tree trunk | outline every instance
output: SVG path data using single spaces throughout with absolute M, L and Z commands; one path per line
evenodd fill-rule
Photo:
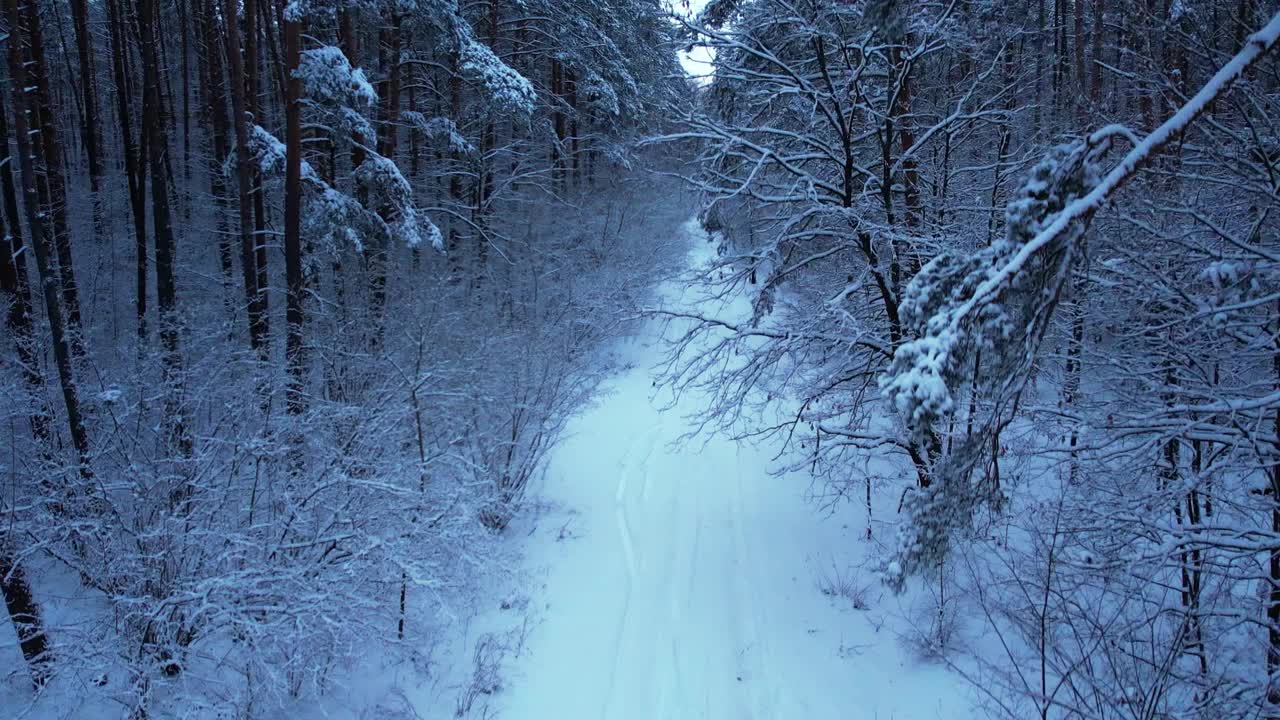
M 488 243 L 487 232 L 491 198 L 494 191 L 494 171 L 496 167 L 496 122 L 491 114 L 486 120 L 482 133 L 481 151 L 478 163 L 478 174 L 473 215 L 473 221 L 477 226 L 479 236 L 475 244 L 475 252 L 474 257 L 475 267 L 471 277 L 472 290 L 478 290 L 483 287 L 488 270 L 487 265 Z M 500 9 L 498 0 L 489 0 L 488 33 L 487 39 L 490 48 L 497 56 L 498 46 Z
M 241 263 L 246 302 L 250 343 L 261 359 L 266 357 L 267 350 L 266 327 L 258 301 L 258 277 L 251 201 L 252 179 L 248 141 L 249 136 L 243 67 L 235 0 L 223 0 L 223 15 L 226 32 L 226 53 L 231 90 L 233 114 L 232 124 L 236 140 L 237 189 Z
M 221 165 L 228 155 L 228 120 L 226 114 L 226 95 L 223 83 L 223 71 L 217 22 L 211 2 L 201 2 L 199 10 L 200 34 L 203 44 L 200 67 L 205 120 L 211 128 L 208 140 L 213 162 L 209 174 L 210 192 L 217 209 L 216 231 L 219 260 L 223 278 L 225 301 L 233 308 L 233 252 L 227 220 L 227 190 Z
M 286 18 L 284 27 L 285 61 L 287 70 L 286 95 L 286 166 L 284 212 L 284 246 L 287 292 L 286 325 L 286 361 L 289 380 L 287 388 L 287 410 L 292 415 L 300 415 L 304 409 L 303 385 L 304 377 L 303 336 L 304 309 L 303 302 L 304 289 L 300 230 L 302 143 L 301 112 L 301 80 L 294 74 L 300 63 L 301 30 L 299 21 Z
M 103 172 L 98 126 L 100 122 L 98 113 L 92 37 L 88 27 L 88 0 L 71 0 L 71 8 L 76 39 L 83 108 L 83 123 L 82 136 L 85 148 L 93 208 L 94 225 L 99 237 L 106 231 L 99 194 Z
M 570 109 L 569 122 L 569 152 L 571 160 L 569 164 L 575 187 L 578 187 L 581 169 L 579 116 L 577 82 L 577 74 L 571 70 L 566 72 L 566 81 L 567 101 Z
M 447 243 L 447 251 L 449 256 L 450 284 L 457 284 L 462 282 L 464 271 L 462 265 L 460 224 L 458 218 L 452 218 L 449 223 L 449 233 Z M 462 87 L 458 54 L 451 53 L 449 72 L 449 97 L 450 117 L 460 117 L 462 105 Z M 462 182 L 460 174 L 460 163 L 462 158 L 455 152 L 450 152 L 451 164 L 448 183 L 449 200 L 456 209 L 462 204 Z
M 181 63 L 183 157 L 182 207 L 184 219 L 189 221 L 191 208 L 190 194 L 191 116 L 190 107 L 191 91 L 190 68 L 190 47 L 191 19 L 186 0 L 177 0 L 176 7 L 178 18 L 181 28 L 181 41 L 180 45 Z
M 1103 47 L 1103 38 L 1105 34 L 1105 0 L 1094 0 L 1092 35 L 1092 46 L 1093 62 L 1090 68 L 1090 76 L 1089 91 L 1093 107 L 1093 112 L 1098 113 L 1104 110 L 1101 103 L 1102 93 L 1102 80 L 1101 67 Z
M 169 178 L 165 170 L 168 145 L 157 46 L 159 42 L 159 12 L 156 0 L 140 0 L 138 7 L 144 81 L 143 130 L 150 150 L 148 161 L 150 173 L 153 235 L 154 239 L 158 324 L 166 386 L 165 417 L 168 440 L 180 458 L 189 457 L 192 449 L 183 399 L 183 361 L 180 348 L 180 319 L 177 309 L 175 269 L 175 244 L 171 215 Z M 174 501 L 184 501 L 190 491 L 185 486 L 174 490 Z
M 84 356 L 81 314 L 66 211 L 66 186 L 57 115 L 53 107 L 48 68 L 45 60 L 39 6 L 31 0 L 19 6 L 24 29 L 24 36 L 30 72 L 27 76 L 31 84 L 22 86 L 28 98 L 27 107 L 30 113 L 29 127 L 36 139 L 34 148 L 39 159 L 35 168 L 40 212 L 51 219 L 48 228 L 56 256 L 56 275 L 66 316 L 66 337 L 73 357 Z
M 896 106 L 893 111 L 898 130 L 903 176 L 905 223 L 908 235 L 916 235 L 920 230 L 919 178 L 918 164 L 912 153 L 915 145 L 914 122 L 912 116 L 912 76 L 914 63 L 908 60 L 902 71 Z M 910 248 L 911 257 L 908 262 L 908 273 L 913 276 L 922 264 L 916 249 Z M 913 37 L 909 32 L 904 39 L 904 45 L 909 48 Z
M 352 9 L 344 9 L 339 14 L 339 38 L 342 50 L 353 70 L 360 68 L 359 40 L 353 26 Z M 352 171 L 362 165 L 367 155 L 365 145 L 369 141 L 356 133 L 351 137 L 352 145 L 350 162 Z
M 1035 98 L 1033 112 L 1033 127 L 1037 135 L 1042 128 L 1042 119 L 1043 83 L 1044 76 L 1043 63 L 1045 48 L 1044 36 L 1046 29 L 1046 23 L 1045 0 L 1036 0 L 1038 12 L 1037 23 L 1037 30 L 1035 34 Z
M 398 145 L 398 120 L 400 113 L 401 78 L 400 39 L 402 16 L 395 14 L 380 33 L 380 53 L 387 78 L 383 84 L 383 120 L 378 133 L 377 152 L 393 165 Z M 373 323 L 370 348 L 375 354 L 381 350 L 385 331 L 385 313 L 391 237 L 378 237 L 369 246 L 370 292 Z M 390 224 L 398 220 L 393 209 L 383 204 L 376 209 L 383 221 Z
M 21 652 L 29 667 L 32 683 L 38 692 L 49 680 L 51 657 L 39 607 L 33 596 L 21 565 L 16 562 L 6 540 L 0 538 L 0 589 L 3 593 L 8 613 L 17 635 Z
M 24 14 L 23 0 L 4 0 L 10 30 L 8 55 L 15 120 L 14 130 L 20 164 L 26 219 L 43 291 L 46 317 L 50 327 L 54 358 L 58 373 L 72 442 L 76 453 L 81 476 L 87 480 L 93 476 L 89 463 L 89 443 L 83 420 L 73 371 L 72 352 L 59 295 L 60 280 L 53 265 L 45 213 L 41 211 L 36 149 L 31 140 L 33 133 L 29 119 L 38 116 L 36 80 L 28 72 L 29 68 L 43 66 L 32 59 L 31 54 L 39 46 L 31 41 L 31 27 L 26 23 L 35 13 L 34 0 L 25 0 L 28 6 Z
M 5 158 L 0 169 L 0 184 L 3 188 L 4 202 L 4 221 L 0 225 L 3 241 L 0 245 L 0 289 L 10 296 L 9 309 L 6 321 L 14 340 L 16 353 L 23 377 L 31 389 L 33 398 L 40 406 L 29 415 L 32 432 L 42 451 L 51 449 L 50 413 L 45 399 L 43 378 L 39 368 L 40 356 L 36 346 L 30 284 L 21 231 L 21 224 L 12 174 L 12 157 L 8 153 L 10 135 L 7 120 L 7 111 L 0 107 L 0 142 L 4 143 Z
M 135 291 L 136 330 L 140 341 L 145 339 L 147 332 L 146 322 L 147 302 L 147 250 L 145 209 L 145 179 L 140 167 L 140 148 L 134 144 L 132 125 L 132 89 L 126 64 L 128 53 L 128 34 L 119 0 L 107 0 L 107 6 L 112 54 L 112 68 L 117 100 L 117 112 L 121 129 L 122 149 L 133 222 L 136 259 Z
M 1084 27 L 1085 7 L 1086 0 L 1073 0 L 1073 56 L 1074 72 L 1075 102 L 1078 118 L 1083 121 L 1086 117 L 1086 99 L 1088 95 L 1087 77 L 1085 71 L 1085 47 L 1086 39 Z
M 553 126 L 555 134 L 555 140 L 551 150 L 551 159 L 553 170 L 553 177 L 558 187 L 564 183 L 566 165 L 564 155 L 564 143 L 567 135 L 565 115 L 561 106 L 564 82 L 564 71 L 561 63 L 553 57 L 550 62 L 551 68 L 551 96 L 550 100 L 553 108 Z
M 266 362 L 270 339 L 266 233 L 266 208 L 261 174 L 256 167 L 250 167 L 250 174 L 252 191 L 254 256 L 256 321 L 260 327 L 258 333 L 260 343 L 258 347 L 260 359 Z M 247 112 L 251 122 L 259 126 L 263 121 L 260 108 L 259 65 L 259 34 L 257 1 L 247 0 L 243 3 L 245 20 L 244 55 L 245 60 L 244 75 L 247 97 Z

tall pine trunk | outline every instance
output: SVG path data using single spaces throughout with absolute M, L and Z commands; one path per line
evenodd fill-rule
M 90 449 L 74 374 L 71 343 L 64 320 L 60 279 L 54 266 L 46 213 L 42 212 L 38 149 L 32 138 L 38 130 L 33 132 L 32 119 L 38 116 L 38 89 L 30 69 L 43 67 L 43 63 L 35 62 L 33 54 L 38 45 L 32 42 L 30 20 L 35 13 L 34 0 L 6 0 L 6 13 L 10 29 L 8 55 L 14 110 L 14 130 L 22 179 L 23 203 L 32 247 L 36 260 L 59 379 L 73 448 L 77 454 L 78 468 L 82 477 L 88 479 L 93 476 L 89 463 Z
M 266 362 L 270 339 L 266 235 L 267 212 L 261 174 L 256 167 L 250 167 L 254 249 L 255 293 L 253 300 L 256 307 L 255 318 L 258 325 L 259 354 L 261 361 Z M 259 66 L 259 14 L 256 0 L 247 0 L 243 3 L 244 11 L 244 81 L 246 85 L 247 115 L 253 123 L 260 125 L 263 121 L 260 105 Z
M 160 15 L 156 0 L 140 0 L 138 7 L 143 70 L 143 129 L 150 151 L 148 159 L 151 188 L 152 223 L 154 240 L 158 326 L 165 380 L 165 417 L 167 439 L 179 458 L 189 457 L 191 450 L 189 424 L 185 419 L 183 365 L 180 346 L 181 324 L 177 306 L 175 267 L 175 244 L 170 201 L 170 178 L 167 172 L 168 141 L 158 52 Z M 190 490 L 182 484 L 173 490 L 172 497 L 175 504 L 184 502 Z
M 30 283 L 12 169 L 12 157 L 8 153 L 10 135 L 7 118 L 8 111 L 0 107 L 0 142 L 4 143 L 5 157 L 0 166 L 0 189 L 3 193 L 4 219 L 0 226 L 3 240 L 0 244 L 0 287 L 9 297 L 9 311 L 6 318 L 6 323 L 13 337 L 21 374 L 32 392 L 33 399 L 39 406 L 28 416 L 32 432 L 42 453 L 51 449 L 50 411 L 45 397 L 43 377 L 40 372 L 40 359 L 35 337 Z
M 236 141 L 236 170 L 241 267 L 246 303 L 250 344 L 260 358 L 265 358 L 267 351 L 266 327 L 258 300 L 258 278 L 251 196 L 253 192 L 249 148 L 249 134 L 244 77 L 239 28 L 235 0 L 223 0 L 223 15 L 226 32 L 226 56 L 233 111 L 232 124 Z
M 66 320 L 66 337 L 73 357 L 82 357 L 84 353 L 81 312 L 78 287 L 73 260 L 67 214 L 66 183 L 57 114 L 54 109 L 49 69 L 44 54 L 40 9 L 34 0 L 19 5 L 19 19 L 24 23 L 23 28 L 29 84 L 21 86 L 29 111 L 28 126 L 33 136 L 34 150 L 39 162 L 33 168 L 36 175 L 37 200 L 41 213 L 49 218 L 48 231 L 56 258 L 56 267 L 51 268 L 56 276 Z
M 284 212 L 284 247 L 287 290 L 286 326 L 286 362 L 289 381 L 287 387 L 287 409 L 290 415 L 299 416 L 304 410 L 303 304 L 304 284 L 300 230 L 302 143 L 301 110 L 301 80 L 294 74 L 300 63 L 301 30 L 299 21 L 288 17 L 287 11 L 284 29 L 286 67 L 288 71 L 286 85 L 286 166 Z
M 88 25 L 88 0 L 70 0 L 76 40 L 83 110 L 83 123 L 82 136 L 87 162 L 90 187 L 92 198 L 94 228 L 100 240 L 107 230 L 100 196 L 103 172 L 99 126 L 100 120 L 97 103 L 96 78 L 92 37 Z
M 228 139 L 229 129 L 226 111 L 226 95 L 224 85 L 220 34 L 212 3 L 202 1 L 197 11 L 201 49 L 199 68 L 204 118 L 210 128 L 207 141 L 212 160 L 209 170 L 210 193 L 215 205 L 217 218 L 215 228 L 220 268 L 222 272 L 225 300 L 234 315 L 233 292 L 234 255 L 227 220 L 228 199 L 225 179 L 221 166 L 228 156 Z
M 465 271 L 463 267 L 461 250 L 462 238 L 459 219 L 453 217 L 449 223 L 447 246 L 449 258 L 449 281 L 452 285 L 461 283 Z M 461 71 L 458 52 L 450 54 L 449 76 L 448 80 L 450 117 L 460 117 L 462 106 L 462 88 Z M 450 171 L 448 175 L 448 194 L 450 202 L 455 208 L 460 208 L 463 198 L 462 180 L 460 171 L 462 158 L 459 153 L 451 149 L 450 154 Z
M 107 0 L 107 5 L 112 57 L 112 70 L 116 92 L 117 106 L 122 142 L 121 148 L 126 171 L 128 191 L 134 231 L 135 263 L 135 299 L 136 331 L 141 345 L 147 334 L 147 280 L 148 270 L 145 193 L 145 177 L 141 169 L 140 155 L 145 143 L 135 144 L 132 126 L 133 109 L 131 77 L 127 65 L 129 53 L 128 32 L 121 0 Z
M 400 111 L 401 80 L 400 39 L 402 16 L 395 14 L 380 33 L 380 52 L 383 66 L 387 74 L 382 90 L 384 104 L 383 121 L 378 131 L 377 152 L 394 166 L 398 144 L 398 122 Z M 375 353 L 381 352 L 385 331 L 385 314 L 391 237 L 379 237 L 373 239 L 369 251 L 370 291 L 372 314 L 371 350 Z M 385 205 L 376 208 L 383 221 L 389 225 L 398 220 L 393 209 Z

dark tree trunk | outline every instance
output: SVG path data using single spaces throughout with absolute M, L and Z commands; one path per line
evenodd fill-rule
M 41 689 L 49 679 L 52 657 L 49 651 L 47 638 L 42 620 L 39 606 L 34 598 L 21 565 L 16 563 L 10 548 L 4 546 L 4 540 L 0 538 L 0 583 L 8 613 L 17 635 L 21 652 L 29 667 L 32 683 L 37 690 Z
M 920 232 L 921 215 L 919 196 L 919 182 L 918 163 L 913 154 L 915 145 L 914 120 L 912 116 L 912 75 L 914 71 L 914 63 L 910 60 L 906 60 L 901 70 L 900 82 L 896 105 L 893 111 L 898 134 L 903 172 L 903 192 L 905 225 L 908 234 L 914 236 Z M 908 276 L 914 276 L 922 264 L 921 254 L 916 247 L 908 248 L 907 270 Z M 904 43 L 909 49 L 913 37 L 909 32 L 905 37 Z
M 251 201 L 252 179 L 248 141 L 249 136 L 243 65 L 235 0 L 223 0 L 223 15 L 226 33 L 226 53 L 233 112 L 232 124 L 236 140 L 237 193 L 241 264 L 247 311 L 250 345 L 264 359 L 267 351 L 264 322 L 258 300 L 258 275 Z
M 491 199 L 494 191 L 494 175 L 497 159 L 494 154 L 496 147 L 496 123 L 491 113 L 485 123 L 482 133 L 481 150 L 477 165 L 477 178 L 473 219 L 479 235 L 474 245 L 475 249 L 474 258 L 475 266 L 471 276 L 472 289 L 478 290 L 484 285 L 488 270 L 488 217 Z M 496 57 L 498 50 L 500 9 L 498 0 L 489 0 L 488 9 L 488 44 Z
M 304 408 L 303 384 L 304 380 L 303 336 L 304 311 L 303 298 L 305 292 L 303 275 L 300 230 L 302 142 L 301 113 L 301 80 L 293 74 L 300 62 L 301 29 L 297 21 L 286 20 L 284 27 L 286 65 L 288 72 L 286 86 L 286 167 L 284 213 L 284 249 L 287 289 L 286 334 L 286 361 L 289 380 L 287 388 L 287 409 L 291 415 L 300 415 Z
M 564 71 L 561 63 L 553 58 L 551 62 L 551 101 L 553 109 L 553 127 L 555 135 L 555 141 L 552 147 L 551 160 L 553 171 L 553 177 L 558 185 L 563 182 L 565 175 L 564 143 L 567 135 L 566 124 L 566 118 L 561 105 L 564 88 Z
M 137 336 L 143 341 L 147 333 L 146 325 L 148 272 L 145 195 L 145 178 L 141 171 L 139 155 L 140 147 L 134 144 L 132 125 L 132 87 L 128 80 L 130 75 L 126 66 L 128 51 L 128 35 L 120 0 L 107 0 L 107 6 L 112 54 L 112 66 L 117 102 L 117 112 L 121 129 L 122 147 L 134 230 L 135 252 L 135 303 Z
M 567 101 L 570 109 L 569 124 L 569 152 L 571 160 L 570 165 L 575 188 L 578 184 L 581 169 L 580 148 L 580 135 L 578 101 L 577 76 L 574 71 L 566 71 Z
M 410 180 L 414 183 L 415 191 L 420 180 L 420 132 L 414 124 L 408 128 L 410 174 Z M 408 98 L 408 111 L 412 114 L 418 111 L 417 99 L 418 95 L 418 80 L 415 74 L 416 65 L 411 65 L 404 70 L 409 75 L 406 79 L 406 91 Z
M 357 69 L 361 66 L 359 40 L 354 28 L 351 9 L 344 9 L 339 14 L 339 38 L 343 52 L 352 68 Z M 362 165 L 366 157 L 366 151 L 365 146 L 368 140 L 357 133 L 352 136 L 352 146 L 350 159 L 352 171 L 354 171 Z
M 451 218 L 449 225 L 447 248 L 450 260 L 450 282 L 454 284 L 462 283 L 464 271 L 462 265 L 461 248 L 462 238 L 458 218 Z M 449 76 L 449 104 L 451 117 L 460 117 L 462 105 L 462 86 L 458 54 L 453 52 L 450 59 Z M 448 183 L 448 192 L 450 201 L 456 209 L 461 206 L 463 198 L 462 178 L 460 174 L 462 158 L 453 151 L 450 155 L 451 164 Z
M 9 135 L 6 111 L 0 108 L 0 142 L 4 142 L 5 160 L 1 174 L 5 208 L 4 221 L 0 228 L 4 243 L 0 247 L 0 287 L 9 297 L 9 309 L 6 322 L 13 336 L 21 372 L 42 408 L 30 415 L 32 433 L 42 450 L 50 448 L 51 434 L 48 409 L 44 404 L 43 379 L 39 371 L 39 360 L 34 341 L 33 319 L 29 285 L 12 173 L 12 157 L 8 155 Z M 8 539 L 0 536 L 0 589 L 4 597 L 7 611 L 19 641 L 20 650 L 28 666 L 33 685 L 38 691 L 47 682 L 51 658 L 39 607 L 35 600 L 22 568 L 16 561 Z M 17 43 L 16 33 L 10 35 L 10 43 Z
M 1093 62 L 1090 69 L 1090 77 L 1089 90 L 1092 103 L 1092 108 L 1095 113 L 1102 112 L 1102 75 L 1101 70 L 1103 42 L 1105 31 L 1105 0 L 1094 0 L 1092 32 L 1092 46 Z
M 260 360 L 266 362 L 270 339 L 269 324 L 269 306 L 267 262 L 267 232 L 266 227 L 267 213 L 261 175 L 256 167 L 250 167 L 252 193 L 255 284 L 255 294 L 253 300 L 256 306 L 255 319 L 258 325 L 259 349 Z M 245 60 L 244 75 L 246 86 L 247 112 L 253 123 L 261 125 L 263 121 L 260 105 L 259 66 L 259 34 L 257 1 L 248 0 L 243 3 L 245 19 L 244 56 Z
M 401 75 L 402 64 L 400 60 L 401 47 L 400 40 L 402 17 L 398 14 L 392 17 L 380 33 L 380 53 L 386 76 L 382 91 L 384 101 L 383 118 L 378 137 L 378 153 L 393 164 L 398 145 L 398 120 L 400 113 Z M 374 238 L 369 248 L 370 286 L 373 326 L 371 338 L 371 350 L 375 352 L 381 351 L 385 330 L 385 313 L 391 237 Z M 383 221 L 389 224 L 397 220 L 394 209 L 384 205 L 376 208 Z
M 224 86 L 220 34 L 211 2 L 202 1 L 198 11 L 201 42 L 200 82 L 203 88 L 203 113 L 210 128 L 208 142 L 212 161 L 209 173 L 210 192 L 217 210 L 216 231 L 219 260 L 223 278 L 225 301 L 233 307 L 233 252 L 230 233 L 227 223 L 227 190 L 220 164 L 228 158 L 228 120 L 226 114 L 226 95 Z
M 65 406 L 70 434 L 82 477 L 88 479 L 93 476 L 89 463 L 89 443 L 83 420 L 73 368 L 72 352 L 59 295 L 60 283 L 52 261 L 46 214 L 41 211 L 36 149 L 31 140 L 33 136 L 30 119 L 38 116 L 38 93 L 29 69 L 43 67 L 31 55 L 39 46 L 31 41 L 30 26 L 26 23 L 35 13 L 34 0 L 26 0 L 25 14 L 22 0 L 4 0 L 10 30 L 8 55 L 14 110 L 14 130 L 22 179 L 23 205 L 41 284 L 46 316 L 50 329 L 54 356 Z
M 90 188 L 93 195 L 93 211 L 95 230 L 101 235 L 105 230 L 101 204 L 99 196 L 103 171 L 98 126 L 100 121 L 98 112 L 92 36 L 88 27 L 88 0 L 71 0 L 71 8 L 76 39 L 83 107 L 83 123 L 82 136 L 87 160 Z
M 42 449 L 48 449 L 51 437 L 49 411 L 44 398 L 44 383 L 39 367 L 40 361 L 35 339 L 31 292 L 12 171 L 12 158 L 8 153 L 10 135 L 7 120 L 7 111 L 0 107 L 0 137 L 5 153 L 4 163 L 0 163 L 0 177 L 4 198 L 4 220 L 0 225 L 3 242 L 0 246 L 0 287 L 10 298 L 6 323 L 12 333 L 21 373 L 32 391 L 33 397 L 40 405 L 40 409 L 31 413 L 30 420 L 33 434 Z
M 180 349 L 180 320 L 177 307 L 175 268 L 175 244 L 171 213 L 169 177 L 165 171 L 168 144 L 157 46 L 159 42 L 159 11 L 156 0 L 140 0 L 138 6 L 143 69 L 143 129 L 150 151 L 148 160 L 151 185 L 152 222 L 154 239 L 158 325 L 166 385 L 165 418 L 169 443 L 181 457 L 188 457 L 192 449 L 182 400 L 183 388 L 183 361 Z M 188 491 L 181 489 L 174 491 L 184 499 Z
M 191 128 L 191 118 L 190 105 L 191 93 L 190 70 L 190 42 L 191 20 L 186 0 L 177 0 L 176 7 L 181 33 L 180 51 L 182 62 L 182 119 L 183 151 L 183 200 L 182 205 L 184 218 L 190 219 L 190 163 L 191 146 L 190 142 Z
M 1086 39 L 1084 27 L 1085 9 L 1086 0 L 1073 0 L 1073 67 L 1076 104 L 1078 115 L 1082 121 L 1086 116 L 1085 110 L 1088 93 L 1087 77 L 1085 70 L 1085 49 Z
M 280 0 L 276 3 L 269 0 L 258 0 L 259 22 L 264 34 L 267 52 L 270 59 L 269 68 L 273 70 L 274 86 L 282 104 L 285 100 L 287 88 L 281 44 L 277 41 L 275 27 L 283 27 L 284 19 L 283 11 L 289 0 Z M 260 97 L 267 94 L 265 89 L 260 92 Z M 275 11 L 273 16 L 270 11 Z
M 32 0 L 19 6 L 24 29 L 30 85 L 21 86 L 28 97 L 29 127 L 33 134 L 38 165 L 32 168 L 36 174 L 38 199 L 41 212 L 50 218 L 48 229 L 56 256 L 56 275 L 66 316 L 66 336 L 73 357 L 83 357 L 82 321 L 66 211 L 66 185 L 57 114 L 53 107 L 48 68 L 44 55 L 40 13 L 37 3 Z

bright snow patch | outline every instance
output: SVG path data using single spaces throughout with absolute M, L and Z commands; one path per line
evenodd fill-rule
M 531 567 L 546 567 L 543 587 L 533 593 L 533 607 L 545 616 L 530 636 L 503 698 L 501 717 L 528 720 L 607 720 L 801 718 L 808 720 L 964 718 L 970 701 L 962 680 L 940 667 L 916 660 L 900 639 L 909 632 L 898 600 L 882 587 L 866 556 L 874 546 L 860 539 L 866 524 L 852 508 L 826 515 L 804 500 L 806 478 L 769 476 L 770 448 L 743 447 L 726 438 L 677 443 L 693 426 L 687 416 L 705 409 L 707 397 L 687 393 L 673 405 L 667 392 L 654 397 L 653 376 L 661 349 L 658 326 L 651 326 L 627 348 L 636 367 L 610 384 L 610 394 L 571 426 L 572 437 L 555 453 L 543 497 L 561 511 L 543 519 L 528 549 Z M 661 293 L 671 308 L 723 314 L 750 313 L 746 299 L 731 307 L 704 303 L 669 283 Z M 711 246 L 692 223 L 695 263 L 711 258 Z M 839 569 L 841 590 L 829 586 L 833 566 Z M 867 609 L 857 610 L 849 595 L 859 595 Z

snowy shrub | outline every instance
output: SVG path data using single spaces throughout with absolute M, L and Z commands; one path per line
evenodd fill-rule
M 852 609 L 859 610 L 866 610 L 870 608 L 869 595 L 872 582 L 859 583 L 855 572 L 850 569 L 842 570 L 834 565 L 829 569 L 821 571 L 817 580 L 818 589 L 823 595 L 847 602 Z
M 504 670 L 507 663 L 522 653 L 527 636 L 528 626 L 521 626 L 503 633 L 484 633 L 476 641 L 473 652 L 471 676 L 456 700 L 455 717 L 464 717 L 470 714 L 485 697 L 495 695 L 501 691 L 504 683 Z

